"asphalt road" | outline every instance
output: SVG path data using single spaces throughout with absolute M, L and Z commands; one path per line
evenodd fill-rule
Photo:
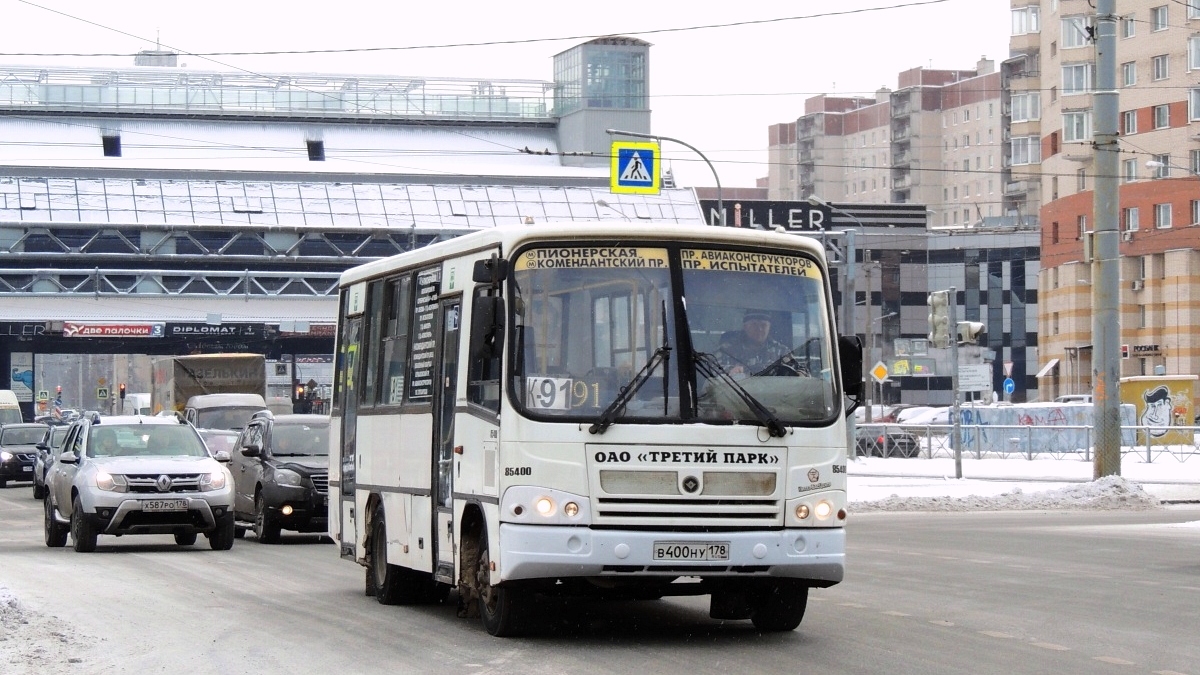
M 851 520 L 848 579 L 835 588 L 813 591 L 805 622 L 793 633 L 759 635 L 748 622 L 716 622 L 707 617 L 707 597 L 618 602 L 542 601 L 531 636 L 517 639 L 492 639 L 475 620 L 457 618 L 455 602 L 423 608 L 385 607 L 363 595 L 363 569 L 338 557 L 334 546 L 311 536 L 285 536 L 282 545 L 260 545 L 250 535 L 227 552 L 210 551 L 203 536 L 195 547 L 177 547 L 169 536 L 101 537 L 98 551 L 87 555 L 43 546 L 41 507 L 24 484 L 0 492 L 0 673 L 255 673 L 665 673 L 1115 673 L 1200 674 L 1200 655 L 1195 618 L 1200 602 L 1200 525 L 1196 508 L 1141 512 L 865 514 Z

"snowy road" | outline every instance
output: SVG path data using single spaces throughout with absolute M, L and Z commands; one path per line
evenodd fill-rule
M 273 546 L 242 539 L 228 553 L 175 545 L 169 537 L 101 538 L 99 551 L 88 555 L 42 545 L 40 506 L 24 486 L 0 490 L 0 675 L 123 673 L 336 673 L 675 673 L 892 672 L 1005 674 L 1016 672 L 1094 673 L 1126 663 L 1120 673 L 1200 673 L 1200 649 L 1194 641 L 1194 608 L 1200 604 L 1200 511 L 1194 508 L 1002 513 L 876 513 L 853 516 L 849 530 L 848 573 L 844 584 L 813 592 L 804 624 L 791 634 L 758 635 L 747 622 L 720 623 L 707 618 L 707 598 L 673 598 L 655 602 L 544 604 L 530 638 L 501 640 L 489 637 L 475 621 L 456 618 L 454 604 L 426 608 L 382 607 L 362 594 L 362 568 L 338 558 L 333 546 L 297 536 Z

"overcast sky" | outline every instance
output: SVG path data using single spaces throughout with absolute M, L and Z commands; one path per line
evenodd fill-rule
M 153 47 L 157 36 L 163 47 L 189 52 L 340 49 L 374 47 L 409 47 L 502 41 L 529 41 L 517 44 L 310 55 L 184 57 L 189 70 L 246 70 L 259 73 L 313 72 L 553 80 L 552 56 L 596 35 L 631 34 L 652 43 L 650 58 L 652 131 L 696 145 L 715 165 L 724 187 L 753 186 L 755 178 L 766 175 L 767 126 L 799 117 L 805 98 L 820 94 L 871 94 L 881 86 L 895 87 L 897 73 L 910 68 L 971 69 L 983 55 L 998 63 L 1007 57 L 1010 0 L 747 0 L 719 3 L 650 2 L 580 3 L 545 0 L 435 2 L 344 0 L 323 3 L 227 0 L 181 3 L 140 0 L 0 0 L 6 30 L 0 46 L 0 63 L 75 66 L 132 66 L 131 57 L 21 56 L 17 53 L 130 53 Z M 681 185 L 713 185 L 712 173 L 690 150 L 666 141 L 662 150 Z

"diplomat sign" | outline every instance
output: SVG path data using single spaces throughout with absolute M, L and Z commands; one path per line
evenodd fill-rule
M 169 338 L 178 337 L 228 337 L 261 338 L 264 334 L 264 325 L 259 323 L 228 323 L 218 324 L 196 323 L 167 323 L 165 335 Z

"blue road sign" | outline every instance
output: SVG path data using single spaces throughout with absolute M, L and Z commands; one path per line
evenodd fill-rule
M 1003 383 L 1003 389 L 1005 394 L 1010 394 L 1014 393 L 1015 389 L 1015 384 L 1014 380 L 1010 378 L 1006 378 Z
M 616 141 L 612 145 L 612 161 L 610 181 L 610 189 L 613 193 L 658 194 L 661 189 L 661 181 L 659 169 L 660 159 L 660 151 L 658 143 Z

